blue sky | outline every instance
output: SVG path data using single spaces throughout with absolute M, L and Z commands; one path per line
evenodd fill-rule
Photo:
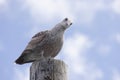
M 63 60 L 68 66 L 68 68 L 69 80 L 120 80 L 120 63 L 119 65 L 120 57 L 120 4 L 120 0 L 0 0 L 0 28 L 1 26 L 0 33 L 0 55 L 1 53 L 0 60 L 1 58 L 0 63 L 1 64 L 0 68 L 1 74 L 0 72 L 1 78 L 3 80 L 29 80 L 29 68 L 31 64 L 19 65 L 14 64 L 15 59 L 20 55 L 33 35 L 38 32 L 43 30 L 50 29 L 56 24 L 62 20 L 66 17 L 73 21 L 73 25 L 66 31 L 64 41 L 64 45 L 61 51 L 57 57 L 55 58 Z

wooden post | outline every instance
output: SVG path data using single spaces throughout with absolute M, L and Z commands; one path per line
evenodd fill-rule
M 62 61 L 54 59 L 45 59 L 47 60 L 37 61 L 33 62 L 30 68 L 30 80 L 67 80 L 67 75 L 66 64 Z

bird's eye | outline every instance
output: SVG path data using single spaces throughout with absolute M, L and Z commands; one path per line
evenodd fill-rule
M 68 21 L 68 18 L 65 18 L 65 21 Z

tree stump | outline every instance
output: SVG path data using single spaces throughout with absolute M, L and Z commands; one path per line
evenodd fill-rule
M 38 61 L 33 62 L 30 68 L 30 80 L 67 80 L 67 75 L 66 64 L 62 61 L 54 59 L 44 59 L 46 60 Z

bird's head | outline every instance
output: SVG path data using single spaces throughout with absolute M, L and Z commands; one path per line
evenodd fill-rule
M 64 21 L 60 22 L 61 27 L 65 30 L 71 26 L 72 24 L 72 22 L 67 18 L 63 19 L 63 20 Z
M 51 31 L 53 34 L 56 33 L 63 32 L 72 25 L 72 23 L 68 18 L 66 18 L 64 19 L 59 23 L 57 24 L 56 25 L 54 28 L 53 27 Z

